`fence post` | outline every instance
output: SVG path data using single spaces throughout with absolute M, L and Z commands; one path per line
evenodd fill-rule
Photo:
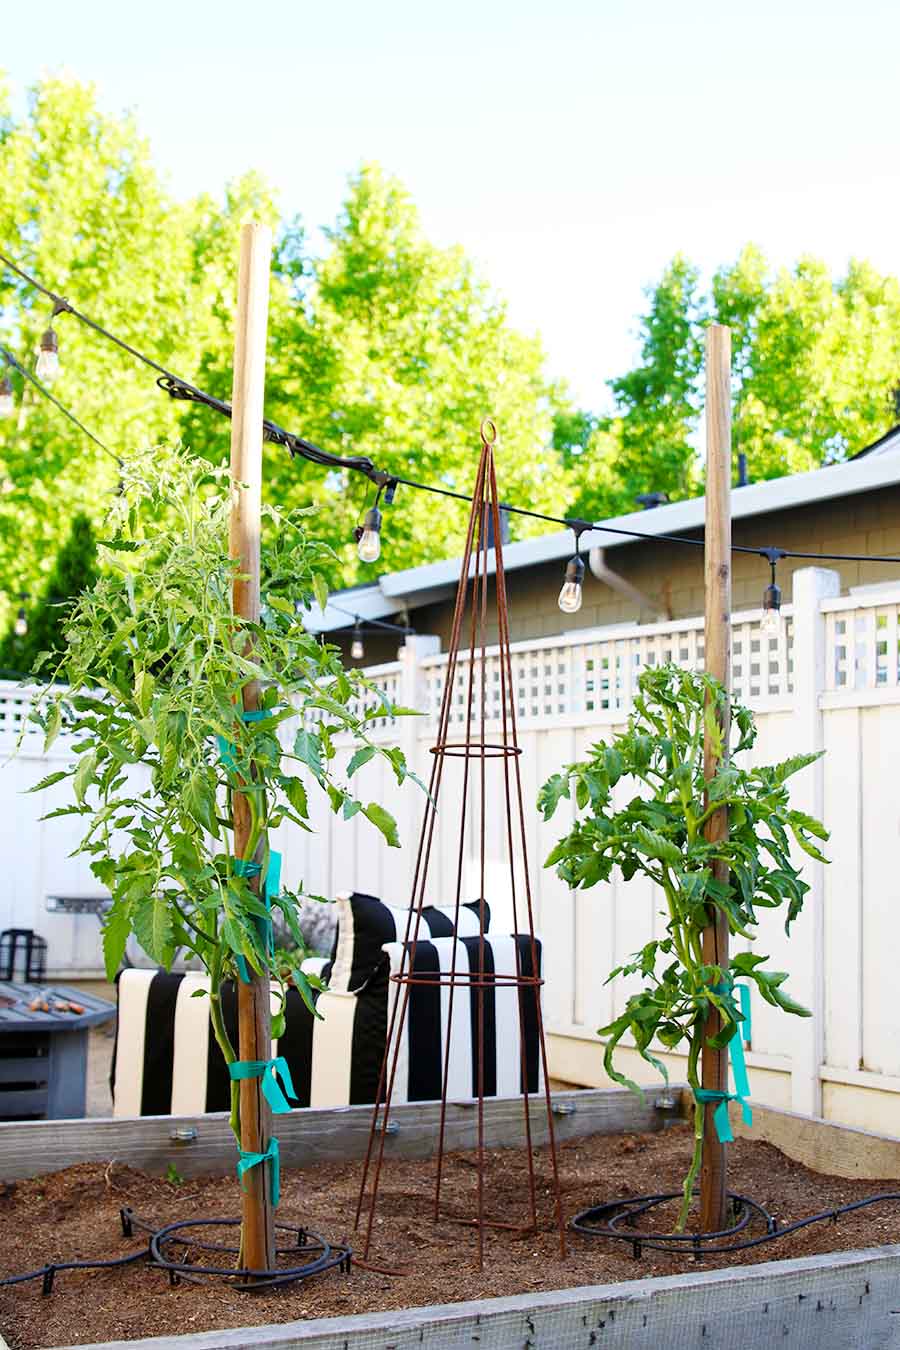
M 824 866 L 803 854 L 803 874 L 810 886 L 804 905 L 804 911 L 792 929 L 790 948 L 790 990 L 813 1014 L 810 1019 L 790 1018 L 793 1038 L 791 1085 L 791 1106 L 794 1111 L 817 1116 L 822 1114 L 822 1090 L 820 1072 L 825 1053 L 824 1035 L 825 1007 L 824 972 Z M 819 602 L 840 595 L 840 576 L 835 570 L 812 567 L 797 570 L 792 578 L 794 747 L 799 753 L 824 749 L 824 723 L 820 697 L 825 687 L 825 623 Z M 821 820 L 824 807 L 824 767 L 821 760 L 807 768 L 791 782 L 793 803 Z
M 401 669 L 397 702 L 403 707 L 415 709 L 425 715 L 418 717 L 403 717 L 397 720 L 398 743 L 404 754 L 408 765 L 427 782 L 430 770 L 430 764 L 423 767 L 419 761 L 419 742 L 423 724 L 428 721 L 427 687 L 421 661 L 426 657 L 440 653 L 440 638 L 435 635 L 412 634 L 407 636 L 398 653 Z M 398 823 L 403 855 L 409 870 L 409 885 L 412 885 L 417 840 L 422 812 L 425 804 L 424 795 L 411 784 L 400 795 L 400 817 Z

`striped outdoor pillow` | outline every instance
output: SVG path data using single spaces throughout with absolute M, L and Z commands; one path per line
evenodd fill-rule
M 111 1079 L 115 1116 L 164 1115 L 194 1115 L 230 1109 L 230 1084 L 225 1064 L 209 1023 L 209 997 L 193 997 L 196 990 L 209 988 L 206 975 L 127 969 L 119 976 L 117 1025 Z M 299 1106 L 327 1107 L 374 1102 L 376 1096 L 387 1028 L 387 957 L 382 953 L 383 969 L 364 995 L 326 991 L 318 995 L 317 1007 L 322 1017 L 315 1020 L 296 991 L 288 990 L 285 1033 L 272 1049 L 287 1058 Z M 221 993 L 225 1024 L 233 1043 L 237 1044 L 236 992 L 233 984 L 225 984 Z
M 210 987 L 206 974 L 127 969 L 118 978 L 118 1011 L 111 1081 L 115 1117 L 162 1115 L 193 1115 L 230 1109 L 230 1082 L 227 1067 L 210 1026 L 208 997 L 192 997 L 198 990 Z M 285 1035 L 273 1046 L 273 1055 L 283 1055 L 291 1068 L 299 1106 L 310 1105 L 310 1067 L 313 1055 L 313 1018 L 295 989 L 287 991 Z M 237 1045 L 237 1002 L 235 986 L 226 982 L 221 991 L 223 1017 L 232 1042 Z M 272 1009 L 276 1011 L 279 1004 L 273 988 Z
M 191 1115 L 228 1110 L 230 1098 L 228 1071 L 210 1027 L 208 997 L 192 997 L 196 990 L 209 988 L 206 975 L 128 969 L 119 977 L 117 1033 L 112 1072 L 114 1116 Z M 359 994 L 329 989 L 318 995 L 315 1020 L 295 990 L 288 990 L 285 1033 L 272 1049 L 287 1059 L 300 1106 L 325 1107 L 372 1103 L 376 1098 L 384 1054 L 389 1001 L 397 986 L 389 983 L 390 969 L 398 967 L 402 943 L 393 943 L 382 953 L 381 964 Z M 442 1048 L 447 1032 L 447 989 L 412 988 L 393 1100 L 400 1101 L 441 1097 Z M 520 1045 L 516 990 L 500 988 L 485 993 L 485 1095 L 518 1093 Z M 463 1098 L 477 1094 L 477 1067 L 472 1050 L 478 999 L 468 989 L 458 988 L 455 997 L 449 1095 Z M 540 1082 L 534 994 L 531 989 L 521 993 L 530 1091 Z M 450 968 L 452 939 L 433 939 L 417 943 L 416 972 Z M 514 938 L 493 935 L 485 939 L 486 968 L 512 974 L 515 969 Z M 235 986 L 226 983 L 221 994 L 225 1023 L 234 1044 L 238 1035 Z M 459 970 L 478 962 L 478 936 L 460 938 L 456 954 Z M 530 939 L 518 938 L 524 974 L 530 972 Z
M 353 892 L 340 894 L 336 897 L 337 915 L 337 930 L 328 985 L 332 992 L 360 992 L 382 963 L 385 944 L 404 940 L 410 909 L 389 906 L 377 898 L 366 894 Z M 417 936 L 426 939 L 454 936 L 454 907 L 424 906 Z M 477 936 L 479 931 L 479 912 L 483 904 L 485 932 L 489 930 L 490 908 L 487 902 L 473 901 L 459 907 L 458 936 Z
M 536 1093 L 542 1086 L 535 987 L 500 986 L 484 991 L 484 1064 L 483 1091 L 485 1096 L 518 1096 L 527 1080 L 527 1091 Z M 393 1102 L 440 1099 L 449 1020 L 450 987 L 436 982 L 432 988 L 422 984 L 410 985 L 407 1012 L 400 1045 L 392 1097 Z M 478 1096 L 478 991 L 461 984 L 455 987 L 447 1085 L 448 1100 Z M 417 942 L 413 972 L 420 980 L 450 974 L 455 959 L 457 972 L 478 972 L 479 942 L 478 936 Z M 532 974 L 532 941 L 527 935 L 509 936 L 493 934 L 484 940 L 484 973 L 516 975 L 516 947 L 519 954 L 521 975 Z M 391 974 L 399 973 L 403 952 L 403 943 L 386 944 Z M 534 939 L 539 976 L 541 963 L 541 942 Z M 404 986 L 391 984 L 391 999 L 397 996 Z M 522 1071 L 522 1036 L 524 1032 L 525 1075 Z

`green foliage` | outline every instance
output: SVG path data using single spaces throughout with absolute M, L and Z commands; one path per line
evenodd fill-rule
M 900 383 L 900 281 L 860 261 L 851 261 L 845 276 L 834 278 L 821 260 L 803 256 L 794 267 L 773 271 L 758 248 L 749 245 L 702 288 L 695 268 L 678 254 L 648 293 L 648 309 L 641 321 L 641 356 L 635 368 L 609 384 L 615 401 L 614 416 L 598 420 L 584 453 L 577 459 L 572 512 L 594 519 L 633 509 L 636 493 L 665 490 L 673 500 L 701 492 L 700 467 L 695 450 L 703 406 L 703 329 L 711 321 L 727 324 L 732 329 L 734 406 L 733 421 L 734 452 L 746 452 L 753 481 L 808 470 L 852 455 L 886 431 L 896 419 L 895 393 Z
M 0 667 L 24 675 L 37 671 L 42 663 L 41 658 L 57 660 L 65 649 L 64 624 L 72 601 L 94 584 L 98 576 L 96 544 L 90 520 L 83 514 L 77 514 L 72 521 L 69 535 L 58 553 L 55 564 L 40 595 L 24 606 L 28 622 L 28 632 L 20 638 L 10 629 L 0 644 Z
M 271 287 L 266 410 L 269 416 L 335 452 L 365 453 L 396 472 L 469 489 L 476 465 L 478 421 L 487 412 L 497 417 L 504 443 L 502 494 L 526 496 L 537 509 L 562 510 L 567 494 L 567 473 L 551 443 L 553 414 L 563 398 L 545 375 L 542 348 L 510 327 L 505 310 L 460 250 L 435 247 L 425 236 L 415 207 L 398 182 L 370 164 L 353 176 L 339 219 L 328 233 L 323 257 L 312 256 L 299 220 L 278 220 L 272 192 L 252 174 L 227 187 L 222 202 L 203 196 L 177 202 L 168 193 L 132 120 L 102 114 L 89 87 L 49 78 L 35 87 L 26 116 L 13 119 L 0 92 L 0 233 L 4 250 L 109 328 L 184 376 L 222 397 L 230 398 L 238 228 L 248 213 L 278 225 Z M 0 423 L 0 623 L 17 592 L 38 590 L 77 510 L 98 522 L 116 485 L 116 465 L 13 376 L 19 417 Z M 62 314 L 57 320 L 62 370 L 53 391 L 117 453 L 179 438 L 215 464 L 228 452 L 229 423 L 202 408 L 172 401 L 157 388 L 154 374 Z M 350 535 L 366 499 L 365 483 L 328 474 L 271 446 L 267 451 L 267 498 L 285 510 L 320 505 L 323 536 L 336 553 L 322 564 L 328 583 L 351 582 L 360 570 Z M 464 537 L 466 510 L 400 491 L 395 510 L 386 509 L 382 566 L 389 569 L 436 559 L 458 551 Z M 27 361 L 49 319 L 47 302 L 0 270 L 0 339 Z
M 113 896 L 102 934 L 107 973 L 114 977 L 131 931 L 151 958 L 168 968 L 179 948 L 198 957 L 210 976 L 211 1020 L 227 1061 L 236 1058 L 221 1018 L 221 981 L 236 977 L 239 958 L 285 987 L 284 955 L 267 949 L 264 907 L 240 864 L 257 860 L 264 880 L 269 866 L 268 832 L 283 821 L 310 831 L 308 793 L 324 791 L 334 812 L 344 818 L 362 811 L 392 847 L 399 844 L 395 822 L 385 809 L 359 801 L 338 765 L 334 738 L 347 735 L 359 749 L 385 755 L 400 782 L 407 775 L 402 753 L 375 745 L 367 734 L 385 707 L 362 712 L 373 690 L 357 670 L 344 671 L 337 651 L 306 632 L 294 606 L 313 597 L 316 570 L 329 561 L 329 549 L 308 537 L 301 515 L 264 508 L 273 529 L 263 557 L 264 605 L 259 624 L 235 617 L 231 597 L 236 565 L 228 557 L 229 480 L 227 473 L 184 455 L 159 450 L 124 461 L 123 494 L 113 500 L 100 553 L 105 568 L 92 589 L 81 596 L 65 626 L 66 651 L 54 674 L 58 686 L 38 696 L 32 714 L 51 743 L 64 724 L 74 738 L 75 763 L 43 780 L 38 789 L 70 778 L 73 800 L 50 815 L 77 814 L 86 825 L 79 851 L 88 854 L 94 874 Z M 313 984 L 298 969 L 306 950 L 297 917 L 302 894 L 283 889 L 273 903 L 295 945 L 289 975 L 311 1006 Z M 234 807 L 240 797 L 249 807 L 250 839 L 242 859 L 233 856 Z M 262 718 L 245 721 L 241 711 L 241 688 L 257 681 Z M 233 1092 L 233 1122 L 237 1133 L 237 1093 Z
M 644 988 L 629 997 L 622 1012 L 597 1034 L 606 1038 L 604 1064 L 611 1078 L 639 1090 L 615 1065 L 615 1051 L 627 1035 L 641 1056 L 666 1076 L 665 1066 L 652 1051 L 654 1041 L 669 1050 L 685 1045 L 688 1083 L 699 1088 L 699 1057 L 704 1040 L 722 1047 L 736 1034 L 743 1016 L 722 968 L 704 963 L 701 934 L 717 913 L 725 917 L 730 933 L 752 939 L 761 909 L 784 909 L 786 931 L 800 913 L 808 886 L 792 859 L 792 846 L 823 862 L 819 844 L 828 834 L 816 819 L 790 806 L 787 779 L 813 762 L 817 754 L 797 755 L 773 767 L 739 768 L 729 758 L 751 748 L 757 735 L 749 709 L 732 706 L 728 751 L 712 779 L 704 776 L 704 732 L 710 731 L 724 750 L 720 726 L 728 708 L 724 688 L 710 677 L 669 665 L 643 672 L 627 729 L 610 744 L 598 742 L 585 760 L 565 766 L 542 787 L 538 803 L 546 821 L 552 818 L 561 800 L 572 799 L 579 813 L 573 826 L 552 851 L 546 861 L 570 887 L 586 889 L 609 879 L 615 866 L 626 881 L 638 874 L 652 879 L 665 897 L 665 936 L 652 940 L 608 977 L 640 975 Z M 793 1014 L 810 1015 L 785 990 L 786 973 L 765 969 L 766 956 L 739 951 L 731 960 L 731 973 L 753 982 L 764 1001 Z M 730 828 L 726 839 L 708 840 L 703 829 L 714 813 L 727 808 Z M 685 1182 L 684 1223 L 702 1143 L 703 1109 L 697 1109 L 695 1161 Z M 712 1037 L 706 1030 L 712 1008 L 719 1014 L 721 1029 Z

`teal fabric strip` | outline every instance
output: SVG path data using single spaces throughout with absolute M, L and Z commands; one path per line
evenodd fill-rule
M 219 735 L 216 738 L 222 764 L 229 772 L 235 772 L 237 767 L 234 757 L 234 745 L 223 736 Z M 270 711 L 262 710 L 255 710 L 251 711 L 243 711 L 240 719 L 246 723 L 258 722 L 272 715 Z
M 724 1143 L 732 1142 L 734 1137 L 730 1125 L 728 1110 L 728 1101 L 736 1101 L 740 1103 L 743 1120 L 747 1126 L 752 1126 L 752 1109 L 747 1100 L 750 1090 L 744 1050 L 744 1040 L 749 1040 L 751 1035 L 751 1008 L 749 987 L 745 985 L 732 986 L 719 985 L 713 987 L 713 992 L 723 994 L 734 988 L 739 995 L 743 1020 L 737 1027 L 728 1044 L 735 1089 L 734 1093 L 700 1088 L 693 1090 L 696 1100 L 705 1104 L 715 1103 L 714 1120 L 719 1140 Z
M 280 893 L 281 854 L 270 850 L 268 868 L 263 894 L 267 910 L 271 913 L 272 901 Z M 234 745 L 222 736 L 216 737 L 222 763 L 228 771 L 235 772 Z M 234 859 L 233 866 L 235 874 L 249 879 L 258 876 L 261 870 L 261 864 L 252 860 Z M 259 920 L 260 934 L 266 948 L 270 953 L 274 948 L 273 933 L 271 919 Z M 273 715 L 271 710 L 241 711 L 241 720 L 247 723 L 259 722 Z M 239 977 L 243 983 L 250 983 L 250 974 L 246 959 L 241 955 L 237 955 L 236 962 Z
M 232 1080 L 241 1080 L 261 1078 L 261 1089 L 273 1114 L 282 1114 L 291 1112 L 287 1097 L 297 1101 L 288 1064 L 283 1055 L 266 1061 L 237 1061 L 229 1065 L 229 1074 Z
M 267 911 L 271 914 L 272 902 L 280 893 L 281 868 L 281 853 L 270 849 L 268 867 L 262 893 L 265 901 Z M 261 871 L 261 864 L 252 860 L 234 859 L 233 866 L 236 875 L 249 878 L 259 875 Z M 270 953 L 274 950 L 274 942 L 271 918 L 265 920 L 259 919 L 260 933 L 266 948 Z M 239 977 L 244 983 L 249 983 L 250 975 L 246 960 L 243 956 L 237 955 L 237 965 Z
M 243 1189 L 246 1189 L 243 1178 L 245 1173 L 254 1167 L 269 1162 L 270 1166 L 269 1178 L 270 1182 L 270 1194 L 273 1208 L 277 1208 L 280 1200 L 280 1166 L 279 1147 L 277 1138 L 273 1136 L 265 1153 L 257 1153 L 239 1150 L 239 1160 L 237 1164 L 237 1174 Z

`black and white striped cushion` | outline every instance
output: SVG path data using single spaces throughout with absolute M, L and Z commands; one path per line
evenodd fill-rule
M 128 969 L 119 978 L 117 1034 L 113 1065 L 114 1116 L 193 1115 L 229 1109 L 229 1077 L 209 1022 L 209 999 L 191 995 L 208 987 L 207 976 Z M 359 993 L 330 989 L 319 994 L 316 1007 L 321 1017 L 315 1020 L 295 990 L 288 990 L 285 1034 L 272 1048 L 287 1059 L 300 1106 L 325 1107 L 372 1103 L 376 1098 L 387 1033 L 389 1001 L 399 986 L 389 983 L 389 973 L 398 970 L 403 943 L 390 943 L 382 953 L 379 966 Z M 441 1096 L 442 1047 L 446 1040 L 448 989 L 412 988 L 394 1092 L 394 1101 L 434 1099 Z M 516 989 L 502 988 L 485 992 L 485 1095 L 518 1094 L 521 1085 L 519 1019 Z M 477 1066 L 472 1049 L 476 1037 L 477 998 L 468 988 L 456 989 L 448 1093 L 455 1098 L 477 1095 Z M 540 1084 L 536 1014 L 533 988 L 520 992 L 530 1092 Z M 451 968 L 453 938 L 436 938 L 417 942 L 415 972 Z M 515 938 L 491 935 L 485 939 L 486 968 L 507 974 L 515 972 Z M 477 966 L 478 934 L 458 939 L 457 968 L 463 970 Z M 223 986 L 222 1007 L 227 1029 L 235 1044 L 237 1033 L 236 992 L 232 985 Z M 530 939 L 518 938 L 523 973 L 530 973 Z M 273 989 L 273 1012 L 278 1005 Z
M 164 1115 L 193 1115 L 230 1108 L 230 1082 L 227 1067 L 210 1026 L 208 997 L 193 997 L 197 990 L 208 989 L 208 977 L 203 974 L 127 969 L 119 977 L 116 1037 L 111 1080 L 115 1116 Z M 285 1034 L 273 1046 L 273 1055 L 284 1055 L 290 1066 L 299 1106 L 310 1105 L 310 1072 L 313 1055 L 313 1018 L 296 990 L 287 990 Z M 221 991 L 223 1017 L 232 1043 L 237 1044 L 237 1003 L 235 986 L 226 982 Z M 273 989 L 272 1010 L 277 1011 L 278 1000 Z
M 477 973 L 479 960 L 478 936 L 417 942 L 412 972 L 420 979 L 435 978 L 433 989 L 421 984 L 410 985 L 407 1013 L 400 1041 L 392 1098 L 396 1102 L 440 1099 L 449 1022 L 450 986 L 437 983 L 438 977 L 451 973 L 454 961 L 457 972 Z M 542 1086 L 535 988 L 502 985 L 484 991 L 484 1066 L 483 1091 L 485 1096 L 515 1096 L 524 1089 L 536 1093 Z M 478 991 L 462 983 L 455 988 L 447 1084 L 448 1100 L 478 1096 Z M 527 935 L 509 936 L 493 934 L 485 939 L 484 973 L 515 975 L 517 946 L 522 976 L 532 974 L 532 941 Z M 391 974 L 399 973 L 405 945 L 396 942 L 386 946 Z M 391 984 L 391 999 L 402 996 L 403 985 Z M 540 976 L 541 943 L 535 938 L 535 952 Z M 525 1074 L 522 1064 L 523 1034 Z
M 354 893 L 337 895 L 337 931 L 328 983 L 331 990 L 336 992 L 361 991 L 383 962 L 383 949 L 386 944 L 404 940 L 410 916 L 408 908 L 393 907 L 370 895 Z M 455 907 L 424 906 L 417 936 L 426 939 L 454 936 Z M 485 933 L 489 930 L 490 908 L 487 902 L 474 901 L 460 906 L 457 936 L 477 936 L 479 931 L 479 911 L 483 905 Z

